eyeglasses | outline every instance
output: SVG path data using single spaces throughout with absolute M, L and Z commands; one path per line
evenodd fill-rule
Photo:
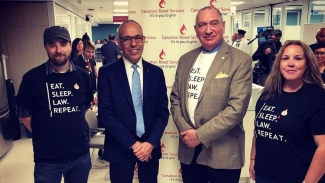
M 123 44 L 130 44 L 132 42 L 133 38 L 137 44 L 138 43 L 142 42 L 144 36 L 140 35 L 137 35 L 133 37 L 130 36 L 126 36 L 122 38 L 120 36 L 120 40 L 124 41 L 123 42 Z
M 315 57 L 316 56 L 320 56 L 321 57 L 325 56 L 325 52 L 314 52 Z

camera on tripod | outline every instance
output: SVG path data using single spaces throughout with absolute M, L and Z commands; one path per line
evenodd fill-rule
M 255 63 L 253 70 L 253 83 L 258 84 L 258 80 L 260 75 L 263 73 L 263 68 L 261 67 L 263 67 L 260 61 L 259 61 Z
M 272 35 L 272 34 L 274 30 L 273 26 L 268 26 L 263 29 L 260 29 L 258 33 L 258 35 L 256 35 L 256 37 L 250 41 L 249 41 L 247 45 L 251 44 L 255 39 L 263 37 L 266 40 L 264 41 L 269 41 L 267 40 L 271 41 L 272 40 L 273 42 Z M 259 43 L 260 45 L 260 42 Z
M 266 26 L 268 27 L 263 27 L 263 29 L 258 30 L 258 33 L 255 38 L 248 43 L 249 44 L 255 40 L 255 39 L 259 38 L 259 49 L 258 54 L 259 54 L 258 58 L 255 58 L 255 60 L 259 59 L 258 60 L 253 69 L 253 83 L 258 84 L 264 84 L 265 81 L 264 76 L 265 75 L 269 73 L 272 67 L 275 60 L 275 55 L 277 52 L 276 44 L 274 40 L 275 37 L 273 37 L 274 33 L 274 29 L 273 26 Z M 263 75 L 262 83 L 261 81 L 260 83 L 260 76 Z M 255 52 L 253 55 L 254 60 L 254 56 Z M 280 34 L 281 32 L 278 31 Z M 267 52 L 265 51 L 268 50 Z M 265 57 L 264 55 L 265 52 Z
M 265 39 L 265 40 L 269 40 L 272 39 L 272 33 L 274 30 L 273 26 L 267 26 L 266 29 L 260 32 L 259 33 L 256 37 L 257 38 L 259 38 L 263 36 Z
M 260 62 L 257 62 L 254 67 L 253 74 L 257 74 L 256 75 L 260 74 L 263 70 L 262 71 L 262 66 Z

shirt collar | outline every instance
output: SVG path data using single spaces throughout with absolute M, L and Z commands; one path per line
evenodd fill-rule
M 126 69 L 132 68 L 133 63 L 128 60 L 124 57 L 123 58 L 123 59 L 125 66 Z M 142 58 L 142 56 L 136 64 L 138 65 L 138 68 L 143 69 Z
M 49 59 L 46 63 L 46 75 L 49 75 L 54 73 L 58 73 L 51 65 Z M 75 71 L 76 70 L 75 67 L 71 61 L 69 59 L 69 68 L 66 72 L 66 73 Z
M 81 54 L 83 58 L 83 59 L 85 62 L 89 62 L 90 58 L 89 60 L 86 60 L 83 54 Z
M 216 53 L 218 51 L 221 46 L 223 42 L 223 39 L 217 46 L 210 51 L 206 51 L 202 46 L 201 51 L 203 54 L 209 54 Z

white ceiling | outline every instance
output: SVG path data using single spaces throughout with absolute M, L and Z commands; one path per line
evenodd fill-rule
M 66 2 L 77 8 L 81 12 L 85 14 L 90 14 L 90 17 L 92 25 L 101 24 L 109 24 L 113 23 L 113 16 L 114 9 L 122 9 L 126 10 L 128 9 L 128 5 L 114 5 L 114 2 L 128 2 L 128 0 L 66 0 Z M 231 2 L 244 2 L 244 4 L 238 5 L 236 7 L 237 11 L 245 10 L 257 7 L 261 7 L 270 5 L 271 4 L 283 3 L 285 1 L 281 0 L 231 0 Z M 114 13 L 116 15 L 125 15 L 125 13 Z M 285 0 L 288 1 L 299 1 L 297 0 Z M 89 10 L 89 9 L 93 9 L 94 10 Z
M 63 7 L 73 7 L 74 10 L 77 10 L 79 15 L 84 14 L 89 15 L 92 26 L 96 26 L 99 24 L 113 24 L 113 14 L 116 16 L 127 16 L 127 12 L 113 12 L 119 9 L 128 11 L 128 5 L 114 5 L 114 3 L 125 3 L 129 0 L 32 0 L 35 1 L 55 1 Z M 297 1 L 303 1 L 301 0 L 231 0 L 231 2 L 244 2 L 244 3 L 236 6 L 236 10 L 239 11 L 251 9 L 258 7 L 265 7 L 271 4 L 275 4 L 279 3 Z M 0 0 L 1 1 L 32 1 L 30 0 Z M 160 0 L 155 0 L 158 2 Z
M 66 2 L 77 8 L 79 11 L 85 14 L 88 14 L 90 19 L 91 19 L 92 25 L 97 24 L 112 24 L 113 22 L 113 14 L 116 16 L 120 16 L 127 15 L 127 12 L 122 13 L 120 12 L 114 12 L 114 8 L 116 10 L 120 9 L 121 10 L 128 10 L 128 5 L 114 5 L 114 2 L 119 3 L 126 3 L 129 1 L 127 0 L 66 0 Z

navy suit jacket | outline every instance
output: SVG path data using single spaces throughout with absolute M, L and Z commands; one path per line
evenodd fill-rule
M 94 66 L 96 66 L 96 62 L 92 59 L 89 59 L 89 63 L 90 63 L 91 70 L 90 74 L 89 74 L 92 85 L 93 93 L 94 93 L 97 91 L 96 87 L 97 89 L 96 82 L 96 78 L 94 70 L 95 69 Z M 85 61 L 82 56 L 82 54 L 78 55 L 78 56 L 73 58 L 72 61 L 74 65 L 79 67 L 84 70 L 87 71 L 86 69 L 86 65 Z
M 160 140 L 167 124 L 169 115 L 168 106 L 167 92 L 164 75 L 162 69 L 143 60 L 143 113 L 145 129 L 145 132 L 141 138 L 138 138 L 136 134 L 136 116 L 132 100 L 132 97 L 123 59 L 121 59 L 111 64 L 103 66 L 99 69 L 98 86 L 98 105 L 99 109 L 98 113 L 100 122 L 105 126 L 105 145 L 103 158 L 109 162 L 118 163 L 128 163 L 136 160 L 136 156 L 133 153 L 131 146 L 138 140 L 141 142 L 149 142 L 155 147 L 152 152 L 152 158 L 157 158 L 158 160 L 161 156 Z
M 72 59 L 72 61 L 74 65 L 79 67 L 85 70 L 86 70 L 86 65 L 85 61 L 82 56 L 81 54 L 76 57 Z M 96 66 L 96 62 L 92 59 L 89 60 L 90 64 L 90 66 L 93 73 L 94 70 L 94 66 Z

